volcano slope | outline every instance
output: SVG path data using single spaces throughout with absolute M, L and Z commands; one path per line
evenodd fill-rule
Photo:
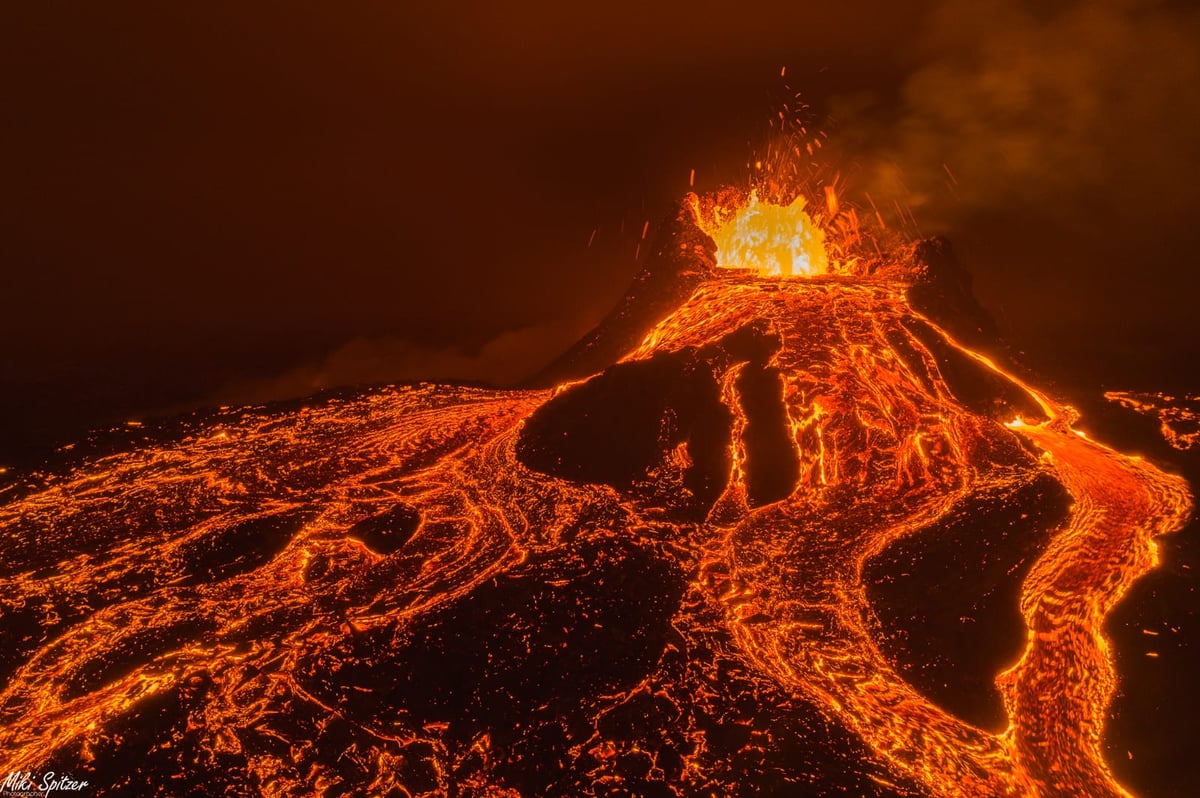
M 914 307 L 933 285 L 922 257 L 862 277 L 771 278 L 713 267 L 710 241 L 684 224 L 668 235 L 655 266 L 607 323 L 555 367 L 564 375 L 618 349 L 624 357 L 593 376 L 514 392 L 418 384 L 315 399 L 299 406 L 242 408 L 164 423 L 137 444 L 82 456 L 5 489 L 0 514 L 0 674 L 0 772 L 69 773 L 99 795 L 193 794 L 542 796 L 625 795 L 1122 795 L 1099 752 L 1115 676 L 1101 624 L 1130 583 L 1156 563 L 1154 537 L 1179 527 L 1191 506 L 1184 482 L 1073 432 L 1073 413 L 1002 370 Z M 903 582 L 915 569 L 929 584 Z

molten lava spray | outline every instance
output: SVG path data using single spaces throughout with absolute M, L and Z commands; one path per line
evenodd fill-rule
M 717 266 L 729 268 L 749 268 L 764 276 L 811 276 L 830 272 L 830 266 L 825 247 L 825 235 L 805 210 L 806 199 L 800 194 L 787 207 L 759 201 L 757 191 L 752 191 L 745 205 L 732 209 L 718 209 L 714 215 L 722 217 L 705 226 L 702 214 L 697 213 L 698 222 L 716 244 L 718 255 Z

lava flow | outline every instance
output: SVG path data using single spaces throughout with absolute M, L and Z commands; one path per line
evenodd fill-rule
M 1160 432 L 1166 442 L 1175 449 L 1186 452 L 1200 443 L 1200 396 L 1187 396 L 1177 397 L 1159 393 L 1105 392 L 1105 398 L 1133 411 L 1156 418 L 1160 424 Z
M 934 243 L 866 264 L 830 256 L 803 203 L 771 207 L 752 195 L 738 208 L 687 203 L 620 309 L 559 363 L 555 387 L 505 391 L 419 384 L 314 400 L 300 407 L 253 407 L 168 423 L 132 445 L 10 488 L 1 509 L 0 771 L 75 773 L 100 794 L 629 795 L 1123 795 L 1100 750 L 1116 678 L 1102 623 L 1131 584 L 1157 562 L 1155 537 L 1181 527 L 1192 506 L 1185 482 L 1073 431 L 1074 413 L 970 347 L 961 303 Z M 1058 512 L 1030 545 L 1019 583 L 1019 600 L 1003 608 L 1022 632 L 988 674 L 1004 721 L 994 725 L 932 699 L 911 650 L 889 644 L 872 570 L 895 545 L 958 525 L 976 558 L 1036 510 L 1031 495 Z M 906 611 L 918 618 L 933 610 L 916 597 Z

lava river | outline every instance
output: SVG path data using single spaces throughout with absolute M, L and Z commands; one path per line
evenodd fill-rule
M 1182 526 L 1192 504 L 1184 481 L 1074 432 L 1072 412 L 969 349 L 908 301 L 908 282 L 896 276 L 769 277 L 715 268 L 616 365 L 551 389 L 502 391 L 427 385 L 379 389 L 292 406 L 228 410 L 162 425 L 139 443 L 91 455 L 7 489 L 0 506 L 0 675 L 0 772 L 73 772 L 99 794 L 630 795 L 887 794 L 940 795 L 1122 795 L 1101 754 L 1100 740 L 1116 677 L 1101 625 L 1124 591 L 1157 562 L 1154 537 Z M 989 730 L 944 708 L 906 680 L 893 652 L 885 651 L 863 570 L 893 543 L 934 526 L 968 502 L 1006 496 L 1038 479 L 1056 481 L 1069 499 L 1019 589 L 1025 640 L 993 674 L 1008 726 Z

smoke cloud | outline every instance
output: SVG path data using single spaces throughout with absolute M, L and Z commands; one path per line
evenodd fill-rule
M 224 386 L 213 399 L 218 402 L 233 404 L 255 403 L 304 397 L 324 389 L 342 386 L 413 382 L 468 382 L 506 388 L 535 373 L 585 332 L 587 324 L 576 321 L 556 321 L 499 334 L 474 352 L 454 347 L 433 347 L 397 337 L 354 338 L 317 361 L 297 366 L 273 377 L 235 382 Z
M 1152 0 L 1089 0 L 1085 2 L 1025 2 L 1021 0 L 946 0 L 933 13 L 925 36 L 917 44 L 918 69 L 910 73 L 893 95 L 863 94 L 838 98 L 832 108 L 834 139 L 859 166 L 855 182 L 871 193 L 884 214 L 896 217 L 895 203 L 907 204 L 927 233 L 951 230 L 973 215 L 1001 209 L 1033 212 L 1073 228 L 1118 222 L 1139 225 L 1149 235 L 1165 232 L 1191 216 L 1200 196 L 1200 182 L 1193 179 L 1200 164 L 1200 102 L 1194 89 L 1200 80 L 1200 13 L 1193 6 Z

